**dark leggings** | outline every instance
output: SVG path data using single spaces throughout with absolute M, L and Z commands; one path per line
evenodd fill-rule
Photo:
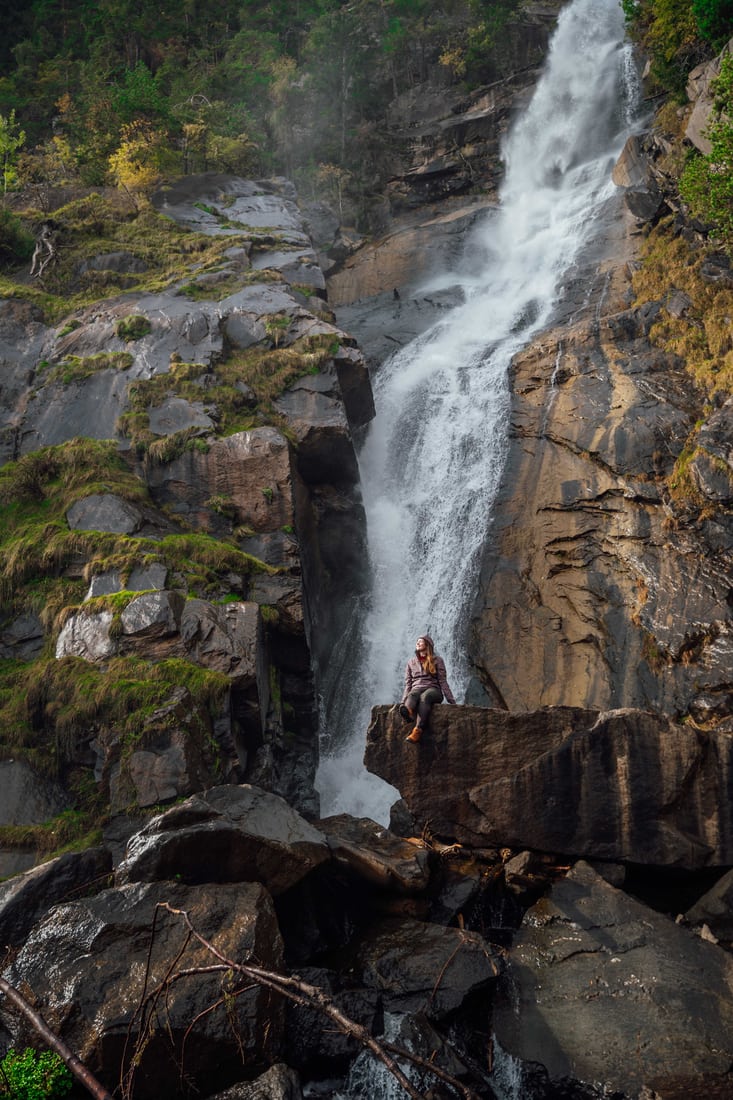
M 427 728 L 431 710 L 434 704 L 439 703 L 443 700 L 443 695 L 439 688 L 435 687 L 430 687 L 421 692 L 411 692 L 406 699 L 406 705 L 413 713 L 417 712 L 416 726 L 424 730 Z

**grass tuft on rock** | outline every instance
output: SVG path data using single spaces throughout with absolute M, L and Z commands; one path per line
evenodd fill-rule
M 633 277 L 633 286 L 636 296 L 636 307 L 651 301 L 662 301 L 662 315 L 650 330 L 650 340 L 655 346 L 679 356 L 704 395 L 710 400 L 717 395 L 726 397 L 733 393 L 733 288 L 704 280 L 700 271 L 708 253 L 700 249 L 693 249 L 683 238 L 674 236 L 670 223 L 664 222 L 650 233 L 644 253 L 642 267 Z M 672 290 L 686 295 L 690 303 L 685 310 L 671 312 L 667 307 L 671 300 Z

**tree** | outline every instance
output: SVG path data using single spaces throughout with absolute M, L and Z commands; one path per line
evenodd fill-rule
M 722 60 L 720 73 L 713 85 L 715 116 L 708 128 L 708 136 L 712 146 L 711 153 L 706 156 L 694 155 L 685 167 L 680 180 L 680 192 L 694 214 L 715 226 L 724 238 L 727 250 L 733 251 L 733 57 L 726 55 Z
M 340 219 L 343 220 L 344 212 L 343 202 L 345 185 L 351 177 L 351 172 L 334 164 L 320 164 L 316 173 L 318 181 L 327 187 L 330 193 L 330 199 L 337 205 Z
M 17 166 L 18 152 L 25 142 L 25 132 L 21 130 L 16 122 L 15 111 L 13 108 L 7 116 L 0 115 L 0 168 L 2 172 L 3 188 L 3 196 L 17 184 Z
M 171 151 L 167 135 L 153 128 L 147 121 L 138 120 L 123 127 L 121 143 L 116 151 L 109 157 L 109 167 L 110 173 L 116 184 L 134 196 L 146 194 L 160 182 L 163 176 L 179 167 L 175 154 Z
M 723 45 L 733 31 L 733 0 L 692 0 L 692 9 L 700 35 L 717 48 Z

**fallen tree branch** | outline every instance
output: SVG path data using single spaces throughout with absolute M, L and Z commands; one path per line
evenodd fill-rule
M 353 1038 L 369 1050 L 390 1072 L 413 1100 L 424 1100 L 392 1055 L 410 1062 L 420 1069 L 430 1073 L 450 1086 L 465 1100 L 477 1100 L 476 1094 L 472 1090 L 425 1058 L 386 1042 L 375 1039 L 365 1027 L 345 1015 L 322 990 L 295 976 L 289 976 L 254 965 L 237 963 L 228 958 L 196 930 L 185 910 L 178 909 L 164 901 L 156 906 L 183 920 L 190 935 L 219 961 L 221 972 L 236 972 L 257 983 L 278 993 L 299 1005 L 317 1010 L 330 1018 L 341 1032 Z M 217 967 L 200 968 L 204 974 L 216 971 Z M 159 990 L 155 990 L 151 996 L 159 996 Z
M 92 1074 L 73 1051 L 52 1031 L 43 1018 L 13 986 L 0 976 L 0 991 L 25 1017 L 47 1046 L 58 1054 L 70 1071 L 96 1100 L 113 1100 L 111 1095 Z

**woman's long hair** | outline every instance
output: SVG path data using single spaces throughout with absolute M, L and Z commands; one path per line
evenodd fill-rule
M 427 650 L 426 656 L 424 662 L 424 666 L 430 675 L 435 675 L 436 671 L 436 665 L 432 640 L 426 636 L 422 636 L 422 640 L 425 642 Z

